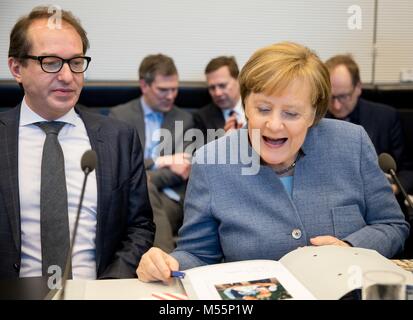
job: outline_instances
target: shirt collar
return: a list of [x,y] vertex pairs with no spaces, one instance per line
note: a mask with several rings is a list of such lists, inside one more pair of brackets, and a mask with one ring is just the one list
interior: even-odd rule
[[155,111],[147,104],[142,95],[141,99],[141,103],[144,115],[144,117],[147,117],[153,114],[153,115],[157,115],[155,116],[159,117],[164,115],[160,112]]
[[229,116],[229,114],[231,111],[235,111],[237,114],[237,118],[239,122],[244,123],[245,123],[245,118],[244,111],[242,105],[241,99],[239,99],[237,103],[233,108],[229,109],[224,109],[223,112],[224,117],[225,121]]
[[[49,121],[43,118],[31,109],[27,104],[25,97],[24,96],[22,103],[21,102],[20,119],[20,126],[25,126],[33,124],[39,122],[45,122]],[[76,122],[78,118],[78,116],[75,111],[73,107],[66,114],[59,118],[54,121],[58,121],[71,124],[71,125],[76,126]]]
[[244,109],[243,109],[241,100],[240,98],[234,108],[235,111],[240,115],[244,115]]

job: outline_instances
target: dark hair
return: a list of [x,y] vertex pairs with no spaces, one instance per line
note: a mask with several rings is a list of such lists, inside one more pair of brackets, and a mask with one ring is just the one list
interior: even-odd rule
[[353,86],[355,86],[359,83],[361,82],[359,70],[357,63],[355,62],[353,58],[350,54],[345,54],[347,55],[337,55],[332,57],[325,62],[326,65],[329,71],[330,72],[338,66],[340,65],[344,65],[346,67],[350,74],[352,81]]
[[[31,49],[32,45],[27,36],[27,32],[31,24],[36,20],[46,18],[48,19],[53,17],[57,10],[61,15],[61,19],[73,27],[81,38],[83,47],[83,53],[84,55],[89,47],[89,42],[86,31],[82,27],[80,22],[70,11],[60,10],[53,6],[37,6],[27,15],[24,16],[19,19],[14,26],[10,34],[9,57],[14,57],[18,59],[28,54]],[[25,63],[24,59],[21,63]]]
[[150,85],[155,79],[156,75],[168,76],[177,75],[178,73],[175,65],[173,59],[168,56],[161,54],[152,54],[154,55],[149,55],[144,58],[141,63],[139,69],[139,79],[143,79],[146,83]]
[[235,78],[236,79],[238,78],[239,72],[238,66],[234,57],[232,56],[220,56],[211,60],[207,65],[205,69],[205,74],[208,74],[217,70],[222,67],[227,66],[229,70],[231,77]]

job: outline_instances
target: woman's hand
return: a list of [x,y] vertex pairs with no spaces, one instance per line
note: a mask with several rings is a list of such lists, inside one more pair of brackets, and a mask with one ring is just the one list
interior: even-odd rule
[[161,281],[169,283],[171,279],[171,271],[179,271],[179,264],[177,260],[160,249],[155,247],[152,247],[143,255],[136,271],[136,273],[139,279],[144,282]]
[[311,244],[315,246],[332,245],[341,246],[345,246],[350,247],[350,244],[334,237],[332,236],[327,235],[325,236],[318,236],[310,239]]

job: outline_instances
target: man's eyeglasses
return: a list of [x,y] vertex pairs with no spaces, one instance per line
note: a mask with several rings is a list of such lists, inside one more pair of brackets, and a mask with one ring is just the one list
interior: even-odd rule
[[64,63],[68,63],[70,70],[74,73],[82,73],[86,71],[91,60],[91,57],[84,56],[80,57],[75,57],[68,59],[64,59],[60,57],[54,56],[37,56],[27,55],[22,58],[25,59],[30,59],[39,61],[41,66],[42,70],[47,73],[55,73],[59,72],[62,68]]
[[213,91],[217,89],[215,88],[218,88],[222,90],[226,89],[226,88],[228,84],[228,82],[224,83],[220,83],[213,85],[209,85],[208,88],[209,91]]
[[353,88],[351,92],[345,94],[335,95],[331,95],[331,96],[330,100],[332,104],[336,98],[340,103],[345,103],[349,101],[354,92],[355,88]]
[[176,94],[178,90],[178,88],[176,87],[167,88],[154,86],[154,88],[160,95],[165,96],[169,94],[169,93]]

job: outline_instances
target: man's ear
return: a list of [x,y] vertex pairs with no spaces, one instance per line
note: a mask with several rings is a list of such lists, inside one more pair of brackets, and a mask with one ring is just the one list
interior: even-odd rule
[[357,98],[361,95],[362,91],[362,86],[361,82],[358,82],[356,86],[355,87],[355,93],[357,97]]
[[149,86],[144,79],[140,79],[139,81],[141,92],[142,90],[142,94],[144,94],[147,90],[147,89]]
[[13,57],[9,57],[8,59],[8,63],[9,69],[11,73],[15,79],[18,83],[22,83],[22,76],[21,72],[23,67],[21,61]]

